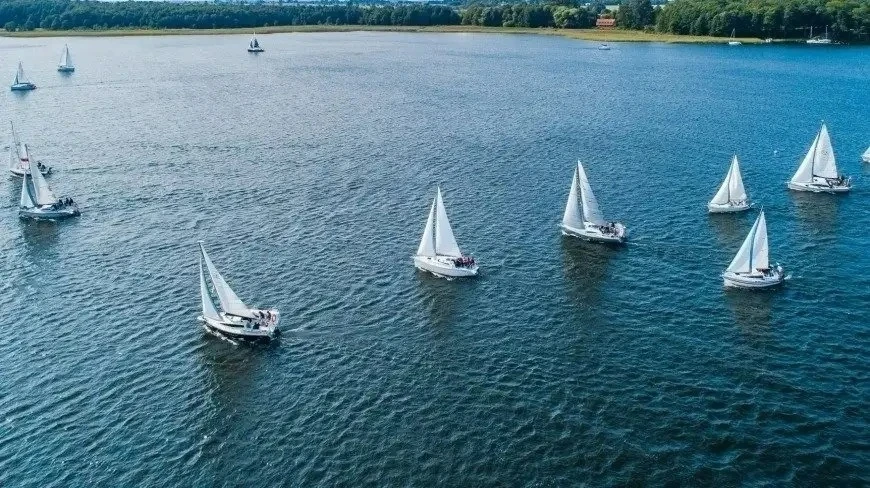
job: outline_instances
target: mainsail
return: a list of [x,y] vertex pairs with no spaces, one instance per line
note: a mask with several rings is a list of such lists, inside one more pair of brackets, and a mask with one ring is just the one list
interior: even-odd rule
[[417,256],[427,256],[431,257],[435,256],[434,224],[436,207],[436,200],[433,200],[426,223],[425,229],[417,251]]
[[462,255],[455,238],[447,216],[442,197],[440,188],[439,186],[436,198],[435,241],[435,251],[437,255],[453,257],[461,257]]
[[759,215],[737,254],[728,267],[726,271],[738,273],[749,273],[756,269],[766,269],[770,266],[768,258],[769,250],[765,216],[762,210]]
[[791,180],[792,183],[807,183],[812,181],[813,177],[834,178],[839,177],[836,162],[829,134],[826,125],[823,124],[801,164]]
[[582,219],[579,209],[578,194],[578,173],[576,168],[575,168],[570,191],[562,221],[563,225],[571,227],[578,228],[583,226]]
[[226,312],[233,315],[249,318],[255,318],[250,310],[238,297],[229,286],[213,264],[206,252],[202,243],[200,241],[200,246],[202,258],[205,262],[215,290],[218,296],[222,309]]
[[23,68],[22,62],[19,61],[17,70],[14,82],[14,84],[24,84],[29,82],[26,77]]
[[255,36],[251,38],[250,43],[250,47],[255,49],[260,47],[258,41],[256,37]]
[[38,205],[50,205],[56,203],[58,199],[52,191],[44,177],[39,169],[28,163],[28,169],[33,182],[35,196],[35,200]]
[[207,287],[201,258],[199,262],[200,287],[203,315],[206,318],[220,321],[221,319]]
[[593,193],[582,164],[578,161],[577,167],[580,187],[583,215],[584,221],[600,226],[606,224],[595,197]]

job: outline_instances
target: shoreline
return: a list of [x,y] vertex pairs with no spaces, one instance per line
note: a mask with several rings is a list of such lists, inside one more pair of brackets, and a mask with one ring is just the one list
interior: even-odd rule
[[[361,25],[303,25],[301,26],[273,26],[254,29],[248,28],[208,29],[119,29],[97,30],[40,30],[13,32],[0,32],[0,37],[11,38],[95,37],[161,36],[176,35],[250,35],[254,30],[259,35],[282,33],[363,32],[466,33],[516,34],[535,35],[554,35],[580,40],[603,42],[651,42],[697,44],[718,44],[727,43],[732,38],[653,33],[641,31],[614,29],[610,30],[501,27],[491,27],[462,25],[440,26],[383,26]],[[763,40],[756,38],[736,38],[744,44],[762,44]],[[774,43],[796,42],[794,40],[775,40]]]

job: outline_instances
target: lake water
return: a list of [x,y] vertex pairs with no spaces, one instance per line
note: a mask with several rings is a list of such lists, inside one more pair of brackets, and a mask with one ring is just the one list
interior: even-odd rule
[[[82,218],[54,224],[20,222],[16,214],[20,182],[4,178],[0,212],[0,483],[4,486],[279,486],[859,485],[869,483],[870,269],[870,169],[859,157],[870,141],[870,48],[617,44],[607,52],[590,43],[554,37],[465,34],[328,33],[263,35],[264,55],[246,54],[247,36],[38,39],[0,39],[0,73],[11,82],[18,59],[40,89],[26,94],[5,93],[0,108],[37,157],[57,169],[49,183],[82,204]],[[772,255],[792,276],[782,289],[757,293],[725,291],[720,278],[757,214],[710,217],[705,210],[735,151],[741,159],[748,193],[767,213]],[[279,308],[285,335],[266,347],[235,346],[205,333],[196,321],[199,308],[196,241],[201,238],[233,287],[248,304]],[[447,282],[416,272],[411,263],[435,189],[440,182],[460,246],[478,258],[482,272],[477,280]],[[576,159],[582,158],[605,215],[628,224],[632,241],[619,250],[563,238],[557,231]],[[800,195],[784,188],[823,120],[828,122],[841,171],[855,177],[850,196]],[[69,42],[78,71],[70,77],[54,72],[64,42]]]

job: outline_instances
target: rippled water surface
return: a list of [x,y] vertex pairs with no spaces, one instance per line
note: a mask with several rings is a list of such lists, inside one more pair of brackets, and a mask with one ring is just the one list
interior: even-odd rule
[[[263,35],[264,55],[248,55],[245,36],[42,39],[0,39],[0,74],[11,80],[19,58],[39,90],[2,96],[1,119],[10,118],[37,158],[57,168],[51,185],[82,203],[84,216],[72,222],[33,224],[16,217],[19,182],[4,178],[0,212],[0,483],[4,486],[352,486],[785,485],[856,485],[870,483],[868,441],[870,169],[858,157],[870,142],[870,50],[865,48],[747,47],[620,44],[601,52],[595,44],[550,37],[443,34],[351,33]],[[749,195],[767,211],[772,260],[782,262],[792,277],[781,290],[757,293],[725,292],[720,277],[756,214],[710,217],[704,212],[735,151],[740,156]],[[198,324],[197,241],[201,239],[243,300],[280,309],[285,336],[266,347],[235,346],[204,333]],[[460,244],[482,263],[478,280],[448,282],[415,272],[410,261],[439,182]],[[582,158],[606,216],[626,222],[633,241],[621,250],[564,239],[557,231],[576,158]],[[784,186],[823,120],[828,123],[842,171],[856,177],[853,194],[837,197],[789,193]],[[67,78],[53,71],[66,40],[79,69]]]

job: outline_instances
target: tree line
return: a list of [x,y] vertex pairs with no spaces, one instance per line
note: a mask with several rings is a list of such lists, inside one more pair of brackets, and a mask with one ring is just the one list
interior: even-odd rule
[[88,0],[1,0],[0,5],[0,25],[8,31],[43,29],[50,30],[86,29],[168,29],[255,28],[268,26],[329,25],[423,26],[456,25],[522,27],[591,28],[599,16],[616,18],[619,28],[678,34],[728,36],[733,31],[738,37],[806,38],[812,25],[819,34],[827,25],[832,38],[847,41],[870,41],[870,0],[675,0],[664,5],[655,5],[649,0],[624,0],[614,12],[608,11],[600,0],[587,3],[576,0],[549,0],[500,4],[498,0],[478,0],[466,5],[418,3],[380,4],[282,3],[183,3],[133,1],[107,2]]

